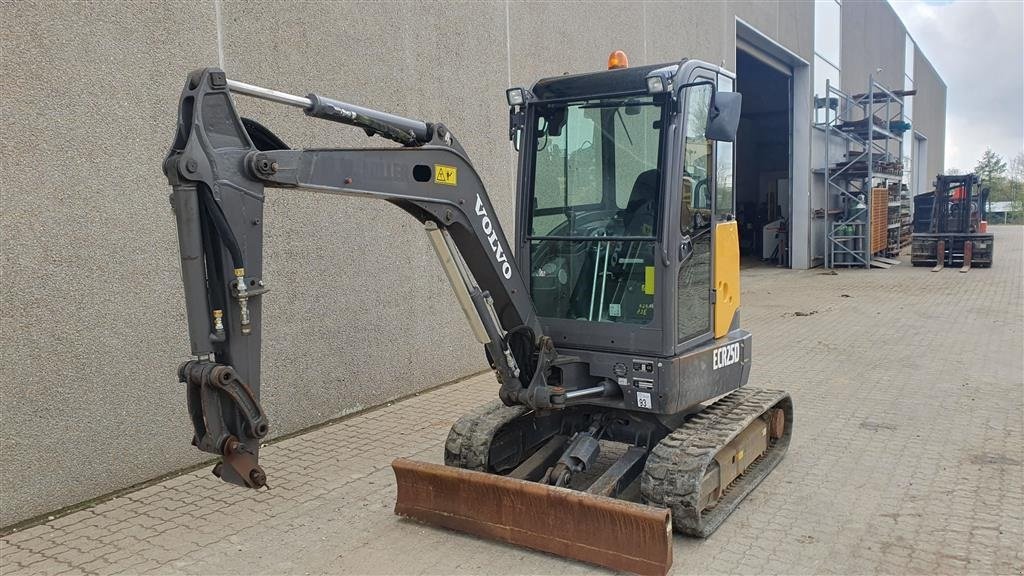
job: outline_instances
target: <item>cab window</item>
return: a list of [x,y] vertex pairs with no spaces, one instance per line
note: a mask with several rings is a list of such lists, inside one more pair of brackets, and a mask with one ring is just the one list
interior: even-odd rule
[[684,235],[691,235],[709,225],[712,204],[711,171],[715,169],[711,164],[712,142],[705,137],[705,132],[712,92],[712,85],[699,85],[689,88],[686,104],[686,130],[683,151],[682,197],[680,226]]
[[662,129],[667,113],[664,96],[638,95],[553,104],[539,107],[532,130],[534,155],[533,196],[529,225],[531,294],[540,316],[595,322],[648,324],[654,317],[656,235],[661,193],[661,175],[658,169],[662,140]]
[[698,85],[687,88],[685,104],[685,128],[682,159],[683,173],[680,208],[680,225],[682,242],[689,247],[679,255],[682,260],[677,281],[677,342],[683,342],[702,335],[710,330],[711,312],[711,236],[710,231],[713,206],[713,169],[712,142],[704,136],[713,89],[711,85]]

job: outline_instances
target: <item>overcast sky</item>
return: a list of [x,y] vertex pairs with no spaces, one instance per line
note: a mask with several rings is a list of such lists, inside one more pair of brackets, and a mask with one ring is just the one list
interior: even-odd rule
[[1024,4],[1021,0],[1001,1],[955,0],[951,1],[921,0],[890,0],[913,38],[947,85],[947,126],[945,156],[945,168],[973,169],[987,146],[1008,161],[1024,149]]

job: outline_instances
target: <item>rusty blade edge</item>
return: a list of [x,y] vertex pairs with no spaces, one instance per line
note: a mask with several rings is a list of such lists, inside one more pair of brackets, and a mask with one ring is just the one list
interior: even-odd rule
[[[487,474],[397,458],[392,464],[398,481],[398,496],[394,513],[427,523],[615,569],[644,574],[664,575],[672,564],[672,537],[668,510]],[[488,512],[477,506],[467,506],[466,489],[471,491],[469,500],[501,493],[503,505]],[[573,509],[584,510],[585,515],[562,522],[545,521],[544,514],[571,513]],[[507,507],[509,494],[519,499],[520,506]],[[603,530],[619,527],[619,533],[613,535]],[[540,514],[530,517],[534,510],[541,510]],[[632,526],[632,530],[622,530],[622,526]],[[556,502],[564,500],[561,509]],[[604,521],[599,524],[593,521],[599,518]]]
[[[601,566],[635,573],[661,576],[667,573],[671,565],[671,561],[658,561],[626,554],[621,552],[595,548],[579,542],[509,526],[494,524],[479,519],[449,514],[430,509],[408,506],[403,506],[401,510],[397,509],[395,514],[428,524],[459,531],[472,535],[505,542]],[[536,542],[537,536],[554,540],[549,547]],[[494,530],[477,530],[478,527],[490,527]]]

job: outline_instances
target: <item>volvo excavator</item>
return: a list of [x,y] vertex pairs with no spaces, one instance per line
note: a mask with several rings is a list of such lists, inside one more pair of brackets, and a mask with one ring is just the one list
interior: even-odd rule
[[[786,392],[746,387],[751,366],[751,334],[740,327],[739,255],[733,196],[732,149],[742,105],[730,71],[696,60],[628,68],[624,54],[614,52],[607,70],[542,79],[529,88],[508,89],[509,137],[518,155],[515,239],[508,239],[467,152],[446,125],[406,118],[313,94],[298,96],[236,81],[215,67],[190,72],[180,98],[176,136],[163,164],[177,226],[191,356],[179,369],[197,449],[220,456],[213,473],[226,482],[249,488],[265,487],[268,475],[259,464],[259,450],[271,427],[260,402],[262,309],[270,284],[263,276],[263,203],[269,189],[295,189],[387,201],[419,221],[499,384],[498,399],[458,419],[444,444],[444,465],[396,459],[397,515],[615,569],[647,574],[664,574],[672,564],[672,531],[708,537],[785,455],[793,427],[792,401]],[[242,95],[300,109],[310,117],[352,126],[398,145],[351,149],[291,149],[261,123],[239,116],[234,100]]]

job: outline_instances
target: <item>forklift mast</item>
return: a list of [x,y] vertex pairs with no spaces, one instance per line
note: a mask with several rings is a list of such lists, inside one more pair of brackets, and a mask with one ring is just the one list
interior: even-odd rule
[[935,201],[932,207],[931,233],[973,233],[978,231],[979,221],[985,219],[988,188],[982,188],[980,179],[975,173],[959,175],[937,175],[935,183]]

